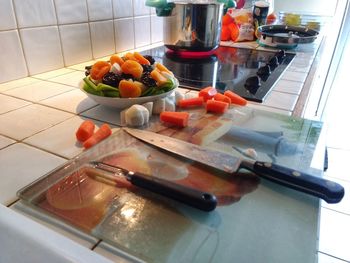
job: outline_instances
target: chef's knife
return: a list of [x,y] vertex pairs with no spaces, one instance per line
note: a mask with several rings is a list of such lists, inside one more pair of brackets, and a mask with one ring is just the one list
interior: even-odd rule
[[318,177],[272,163],[238,158],[226,153],[215,151],[190,143],[152,132],[143,130],[124,128],[125,131],[134,137],[145,142],[158,147],[167,151],[197,162],[204,164],[229,173],[234,173],[240,168],[244,168],[251,171],[260,176],[274,182],[302,192],[324,199],[327,203],[336,203],[340,202],[344,195],[344,189],[341,185],[329,180]]
[[102,173],[94,172],[93,176],[97,177],[101,177],[106,180],[114,181],[116,179],[115,176],[120,176],[124,177],[132,184],[139,187],[149,190],[153,192],[167,197],[173,199],[201,210],[209,212],[215,209],[217,204],[216,196],[210,193],[200,191],[196,189],[187,187],[176,183],[149,175],[144,174],[137,172],[133,172],[120,167],[97,161],[90,162],[93,168],[102,170],[109,173]]

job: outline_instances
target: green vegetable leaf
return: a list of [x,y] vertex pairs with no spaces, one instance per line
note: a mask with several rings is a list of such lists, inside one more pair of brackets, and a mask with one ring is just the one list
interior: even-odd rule
[[103,96],[103,93],[102,92],[97,90],[97,86],[87,77],[86,77],[83,79],[85,83],[84,84],[83,88],[86,92],[94,95]]

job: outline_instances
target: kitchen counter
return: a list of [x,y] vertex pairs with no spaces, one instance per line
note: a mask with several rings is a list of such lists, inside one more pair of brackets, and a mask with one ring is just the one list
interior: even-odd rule
[[[82,119],[91,118],[98,124],[106,122],[112,125],[114,131],[118,131],[118,123],[115,111],[98,105],[79,90],[76,85],[83,78],[85,65],[91,65],[93,61],[84,63],[6,83],[0,84],[0,123],[0,164],[2,168],[1,176],[0,195],[1,204],[26,217],[24,224],[30,225],[27,219],[34,221],[48,228],[60,236],[74,241],[72,247],[75,243],[80,253],[89,254],[92,250],[98,254],[115,261],[125,262],[130,261],[138,261],[138,259],[90,235],[63,224],[58,220],[50,220],[45,216],[18,200],[15,192],[81,153],[83,149],[76,141],[74,134]],[[301,197],[292,192],[266,182],[260,187],[260,191],[249,195],[237,204],[243,209],[224,212],[225,216],[232,218],[238,223],[231,233],[241,238],[241,243],[237,238],[230,244],[222,259],[230,257],[230,253],[242,252],[241,246],[255,243],[254,238],[261,238],[261,246],[248,249],[236,258],[249,258],[258,263],[262,258],[273,262],[281,262],[284,253],[288,253],[295,242],[313,241],[313,244],[305,244],[305,249],[299,255],[307,254],[310,247],[314,248],[315,256],[317,251],[317,241],[319,202],[314,198]],[[278,82],[264,103],[249,103],[248,107],[280,113],[287,115],[293,115],[307,80],[313,62],[321,41],[319,38],[315,43],[297,47],[297,57]],[[317,169],[321,169],[324,146],[321,139],[312,166]],[[266,247],[265,240],[268,236],[277,238],[268,243],[272,247]],[[252,225],[254,219],[261,220],[263,228],[259,229],[259,225]],[[83,262],[98,262],[93,258],[86,257]],[[284,259],[283,262],[299,262],[295,258]],[[298,240],[301,234],[307,235],[309,240]],[[294,220],[294,229],[289,229],[289,221]],[[282,232],[285,236],[285,243],[278,238]],[[285,207],[286,203],[291,204],[289,200],[296,200],[291,207]],[[283,250],[277,252],[270,248],[277,246]],[[245,221],[247,215],[251,216],[251,221]],[[182,89],[184,93],[196,92]],[[253,257],[247,253],[253,253],[257,254]],[[262,200],[269,201],[262,204]],[[254,232],[258,235],[249,234]]]

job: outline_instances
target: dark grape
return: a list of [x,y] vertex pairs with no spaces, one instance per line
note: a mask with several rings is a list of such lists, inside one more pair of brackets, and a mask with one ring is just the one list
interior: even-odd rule
[[147,72],[147,71],[143,73],[140,80],[142,83],[148,87],[152,87],[156,86],[156,81],[150,76],[150,72]]
[[144,55],[144,59],[145,57],[150,63],[152,66],[155,62],[155,61],[153,57],[149,55]]
[[118,87],[120,81],[123,79],[121,75],[116,74],[112,72],[109,72],[105,75],[104,76],[102,80],[102,83],[115,87]]

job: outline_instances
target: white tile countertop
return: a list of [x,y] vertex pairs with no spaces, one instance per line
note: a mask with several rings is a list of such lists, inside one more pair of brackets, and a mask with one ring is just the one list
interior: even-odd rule
[[[97,125],[108,122],[116,132],[117,128],[119,115],[115,111],[98,105],[79,90],[78,84],[84,75],[84,69],[86,65],[91,65],[93,61],[88,62],[49,72],[5,83],[0,84],[0,124],[0,161],[1,173],[0,196],[1,210],[12,209],[11,216],[18,214],[19,224],[34,224],[44,232],[49,231],[59,239],[63,237],[78,244],[77,249],[81,255],[89,256],[92,248],[98,254],[103,255],[102,259],[107,259],[122,262],[137,260],[93,237],[58,223],[54,224],[48,223],[44,216],[39,214],[19,201],[15,192],[74,157],[83,151],[82,146],[76,142],[75,131],[82,121],[87,118],[93,119]],[[291,115],[294,109],[319,46],[320,40],[296,49],[297,56],[271,92],[265,102],[261,104],[249,102],[250,107]],[[1,212],[0,220],[7,220]],[[185,93],[194,91],[182,89]],[[4,251],[0,248],[1,254],[8,253]]]

